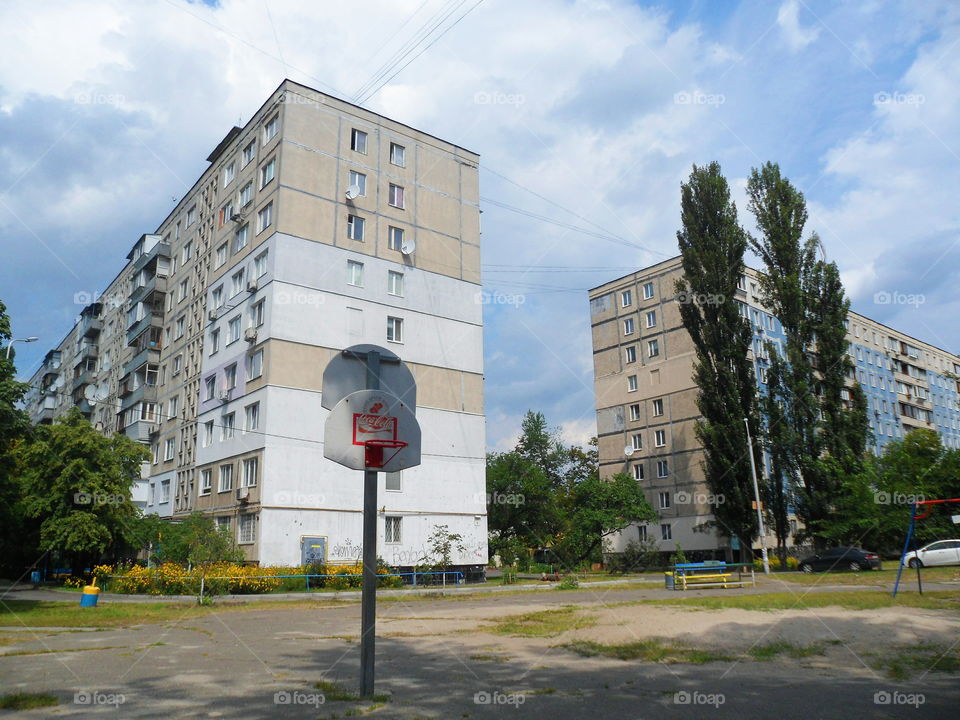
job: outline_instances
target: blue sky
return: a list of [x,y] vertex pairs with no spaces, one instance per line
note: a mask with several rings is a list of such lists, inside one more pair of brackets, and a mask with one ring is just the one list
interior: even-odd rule
[[[595,433],[587,289],[635,268],[676,254],[679,186],[693,165],[719,160],[733,187],[744,226],[752,230],[742,191],[751,167],[775,160],[809,199],[809,230],[820,233],[829,257],[839,263],[854,309],[956,352],[960,347],[960,253],[956,194],[960,181],[960,6],[951,1],[842,3],[808,0],[684,1],[651,3],[486,0],[366,101],[367,107],[481,153],[484,286],[499,301],[485,306],[488,444],[508,448],[526,408],[539,409],[574,442]],[[203,159],[233,124],[246,120],[284,76],[349,98],[438,12],[455,8],[445,28],[477,1],[381,0],[342,4],[241,0],[214,3],[54,0],[0,5],[0,296],[11,313],[16,335],[39,335],[41,342],[19,347],[18,367],[29,376],[47,349],[59,341],[80,309],[73,297],[105,288],[139,234],[152,231],[206,166]],[[921,303],[876,303],[877,293],[917,295]],[[588,235],[508,209],[503,205],[595,232]]]

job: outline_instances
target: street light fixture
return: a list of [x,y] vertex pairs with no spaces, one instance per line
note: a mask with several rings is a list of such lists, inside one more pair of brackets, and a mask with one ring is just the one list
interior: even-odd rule
[[6,359],[9,360],[10,356],[14,343],[18,342],[27,343],[34,342],[39,340],[39,338],[35,336],[31,336],[31,337],[15,339],[11,339],[6,349]]

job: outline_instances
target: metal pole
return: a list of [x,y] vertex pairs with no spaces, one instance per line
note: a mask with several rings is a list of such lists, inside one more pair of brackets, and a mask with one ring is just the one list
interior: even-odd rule
[[897,576],[892,594],[892,597],[896,598],[903,571],[903,562],[909,548],[913,533],[915,524],[916,508],[916,503],[911,503],[911,517],[899,563]]
[[[360,693],[363,698],[374,694],[375,666],[376,582],[377,501],[378,479],[376,470],[364,470],[363,540],[363,576],[361,622],[361,670]],[[380,387],[379,373],[380,365],[380,355],[375,351],[366,354],[366,388],[376,390]]]
[[745,424],[748,442],[752,473],[753,486],[756,502],[758,522],[762,554],[764,573],[769,575],[769,563],[765,538],[765,531],[762,512],[762,507],[759,494],[753,446],[749,428],[749,423],[747,418],[743,418]]

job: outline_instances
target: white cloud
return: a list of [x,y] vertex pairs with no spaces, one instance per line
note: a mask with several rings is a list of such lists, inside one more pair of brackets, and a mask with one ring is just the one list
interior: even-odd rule
[[802,26],[799,19],[800,3],[796,0],[787,0],[780,6],[777,16],[777,21],[783,37],[790,49],[794,52],[804,49],[818,38],[820,33],[820,28],[815,26],[807,27]]

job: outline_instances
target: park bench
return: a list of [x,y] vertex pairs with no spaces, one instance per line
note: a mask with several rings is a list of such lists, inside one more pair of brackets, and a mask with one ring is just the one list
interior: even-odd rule
[[[741,564],[728,564],[721,561],[707,561],[696,563],[682,563],[674,565],[672,573],[672,589],[683,590],[692,588],[727,587],[741,587],[754,584],[753,567],[749,566],[750,570],[749,576],[745,575],[744,570],[745,566]],[[669,575],[667,586],[671,587]]]

